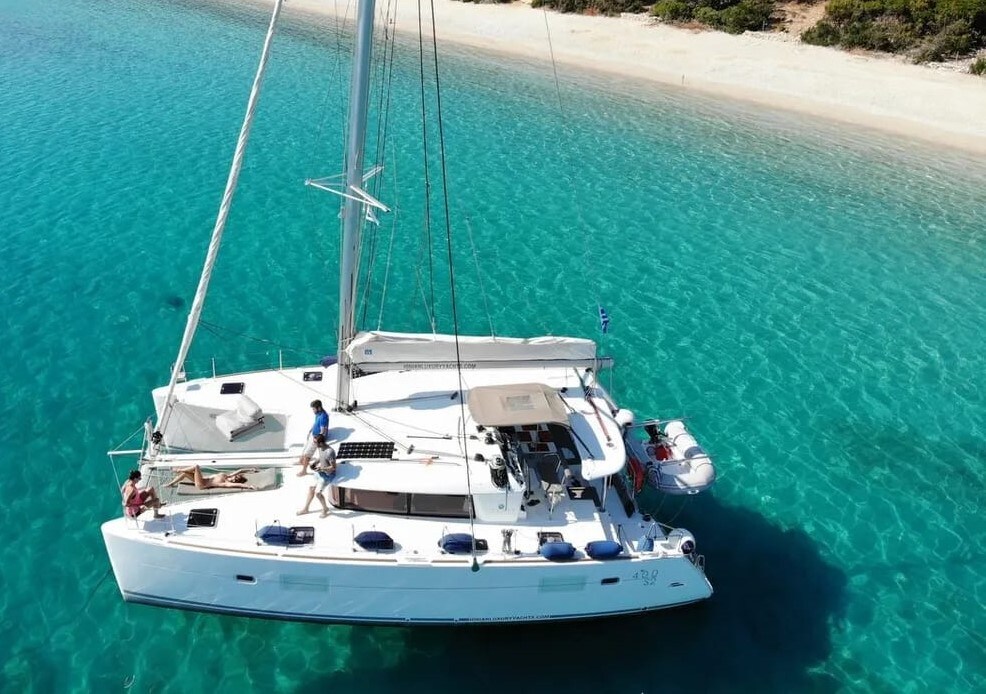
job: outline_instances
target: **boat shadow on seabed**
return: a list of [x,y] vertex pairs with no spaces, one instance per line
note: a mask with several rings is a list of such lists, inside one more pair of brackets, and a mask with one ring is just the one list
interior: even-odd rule
[[[353,669],[306,681],[299,691],[395,691],[410,686],[425,691],[550,691],[650,692],[721,691],[831,691],[839,684],[811,670],[826,660],[831,652],[830,631],[837,628],[845,615],[847,576],[823,560],[816,543],[800,529],[784,530],[750,509],[726,506],[707,493],[690,501],[675,523],[694,532],[708,561],[707,572],[716,592],[710,601],[693,606],[633,616],[574,623],[412,629],[354,628],[351,635]],[[658,505],[649,494],[641,499],[644,508]],[[395,658],[392,649],[402,643],[404,656]],[[392,667],[380,667],[381,662],[395,663]]]

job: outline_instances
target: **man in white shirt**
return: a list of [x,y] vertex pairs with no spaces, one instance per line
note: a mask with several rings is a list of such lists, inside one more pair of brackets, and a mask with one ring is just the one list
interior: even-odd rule
[[330,512],[324,495],[325,491],[335,477],[336,471],[336,453],[327,443],[324,435],[319,434],[314,437],[315,445],[311,455],[310,468],[314,474],[308,489],[306,501],[303,508],[298,511],[298,515],[304,515],[310,512],[309,508],[313,498],[317,497],[322,507],[321,517],[326,518]]

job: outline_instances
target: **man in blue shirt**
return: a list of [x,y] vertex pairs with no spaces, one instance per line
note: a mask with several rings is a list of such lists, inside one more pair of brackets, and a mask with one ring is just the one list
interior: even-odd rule
[[328,439],[328,425],[329,421],[328,414],[323,408],[321,400],[313,400],[310,405],[315,415],[315,420],[311,429],[308,435],[306,445],[299,461],[300,469],[297,476],[303,476],[306,474],[308,465],[317,447],[316,437],[320,435]]

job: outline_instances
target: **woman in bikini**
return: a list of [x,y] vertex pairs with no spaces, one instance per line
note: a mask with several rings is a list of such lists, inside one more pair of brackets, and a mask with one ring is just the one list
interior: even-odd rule
[[129,473],[128,479],[121,488],[122,499],[125,515],[130,518],[137,518],[147,509],[154,509],[154,519],[161,519],[166,517],[158,511],[165,504],[158,499],[155,488],[151,487],[141,490],[136,487],[142,476],[139,470],[134,470]]
[[231,473],[219,473],[203,477],[200,466],[196,465],[191,467],[178,469],[176,477],[165,486],[174,487],[183,481],[193,482],[198,489],[222,488],[256,489],[255,486],[246,484],[246,474],[259,472],[256,468],[239,469]]

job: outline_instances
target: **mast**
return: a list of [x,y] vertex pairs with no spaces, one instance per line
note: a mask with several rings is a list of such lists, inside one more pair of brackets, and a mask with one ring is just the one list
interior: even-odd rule
[[351,365],[345,350],[355,335],[354,313],[358,275],[358,252],[361,229],[365,215],[364,202],[359,194],[363,184],[364,151],[368,109],[371,55],[375,0],[360,0],[357,11],[357,25],[350,90],[345,178],[345,197],[342,211],[343,233],[340,255],[339,316],[338,341],[338,363],[336,407],[344,410],[350,403]]
[[276,25],[284,0],[276,0],[265,39],[260,60],[250,93],[247,108],[237,142],[232,163],[198,286],[187,320],[185,329],[176,360],[173,366],[162,414],[154,435],[152,453],[156,453],[174,408],[174,389],[184,370],[184,363],[197,329],[233,198],[236,189],[245,151],[253,121],[261,87],[266,70]]

